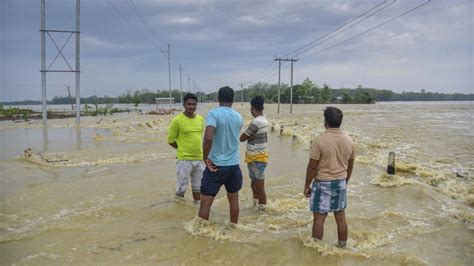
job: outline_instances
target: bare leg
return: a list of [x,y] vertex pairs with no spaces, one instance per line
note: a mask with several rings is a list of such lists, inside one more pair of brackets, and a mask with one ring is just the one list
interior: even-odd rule
[[201,193],[199,192],[193,192],[192,195],[193,193],[193,197],[195,201],[197,201],[201,200]]
[[266,197],[265,189],[264,184],[264,180],[260,180],[258,181],[254,181],[256,184],[257,191],[258,203],[261,204],[265,205],[267,200]]
[[198,216],[203,219],[208,220],[209,218],[210,209],[212,205],[214,198],[215,197],[211,196],[202,195],[201,200],[199,212]]
[[343,210],[339,211],[334,213],[334,214],[337,225],[338,238],[340,246],[344,247],[348,237],[348,228],[345,217],[345,211]]
[[256,181],[253,181],[252,179],[251,183],[251,187],[253,195],[253,197],[254,201],[258,199],[258,193]]
[[[234,192],[236,193],[227,193],[227,197],[229,202],[230,220],[231,222],[236,224],[238,222],[239,212],[239,205],[238,192]],[[203,198],[205,197],[204,195]],[[202,202],[201,205],[202,207]]]
[[312,237],[315,238],[322,240],[324,232],[324,224],[327,213],[321,213],[313,212],[314,217],[313,224],[312,233]]

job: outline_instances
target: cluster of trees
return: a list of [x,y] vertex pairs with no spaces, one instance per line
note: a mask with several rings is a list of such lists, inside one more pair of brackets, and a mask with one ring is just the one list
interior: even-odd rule
[[[363,103],[361,104],[374,103],[377,101],[474,101],[474,94],[462,94],[458,93],[452,94],[426,92],[423,88],[420,92],[409,92],[395,93],[389,90],[370,88],[365,88],[360,85],[356,88],[345,88],[333,89],[327,84],[319,86],[307,78],[301,84],[293,85],[293,103]],[[244,89],[244,101],[250,101],[251,98],[257,95],[261,95],[265,97],[266,101],[271,102],[278,102],[278,84],[258,83]],[[280,92],[280,101],[283,103],[290,103],[290,88],[288,84],[282,84]],[[240,102],[240,90],[236,92],[236,100]]]
[[[327,84],[323,84],[323,87],[319,86],[307,78],[301,84],[293,85],[293,103],[320,103],[322,104],[335,102],[348,103],[374,103],[376,99],[374,96],[367,91],[362,89],[333,89]],[[269,102],[278,102],[278,84],[257,83],[244,90],[244,101],[248,101],[253,97],[257,95],[262,95]],[[282,84],[280,91],[280,103],[290,103],[291,91],[289,84]],[[239,95],[240,91],[237,91],[237,99],[240,100]]]
[[[426,92],[424,89],[419,92],[409,92],[395,93],[389,90],[369,88],[365,88],[360,85],[356,88],[347,88],[333,89],[327,83],[320,86],[307,78],[300,84],[293,85],[293,103],[318,103],[322,104],[331,103],[354,103],[369,104],[378,101],[474,101],[474,94],[450,94]],[[169,98],[169,90],[152,91],[145,89],[133,91],[129,90],[119,96],[115,97],[103,96],[104,97],[93,96],[81,98],[81,103],[86,104],[97,104],[132,103],[136,105],[143,103],[151,104],[155,103],[155,98]],[[255,96],[260,95],[264,97],[267,102],[278,102],[278,84],[256,83],[243,90],[243,101],[248,102]],[[281,84],[280,91],[280,103],[290,103],[291,92],[289,84]],[[217,101],[217,92],[211,93],[198,93],[197,95],[200,101]],[[47,104],[69,104],[71,100],[66,96],[56,96]],[[40,100],[4,103],[10,105],[33,104],[41,104]],[[178,104],[181,98],[179,90],[172,90],[171,95]],[[241,90],[235,90],[235,102],[241,101]],[[73,97],[71,102],[75,103],[75,98]],[[183,97],[186,92],[183,91]]]

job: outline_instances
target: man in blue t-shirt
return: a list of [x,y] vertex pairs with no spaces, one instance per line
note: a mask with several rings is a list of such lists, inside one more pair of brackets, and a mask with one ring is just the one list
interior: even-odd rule
[[203,159],[206,165],[201,182],[201,191],[202,197],[198,216],[208,221],[210,209],[215,197],[219,191],[221,186],[225,186],[230,206],[230,220],[233,224],[238,222],[239,210],[238,192],[242,186],[242,173],[239,166],[239,137],[241,128],[243,125],[243,117],[231,107],[233,103],[234,95],[234,90],[227,86],[219,89],[218,94],[219,107],[210,110],[206,118],[206,127],[203,144]]

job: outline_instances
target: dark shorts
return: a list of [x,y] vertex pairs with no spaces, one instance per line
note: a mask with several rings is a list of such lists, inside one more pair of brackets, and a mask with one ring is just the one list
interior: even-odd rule
[[201,186],[200,190],[202,195],[211,196],[215,197],[219,191],[221,186],[224,185],[228,193],[234,193],[239,191],[242,187],[242,173],[239,165],[235,165],[231,166],[218,166],[218,172],[212,172],[206,167],[203,173],[203,176],[201,182]]

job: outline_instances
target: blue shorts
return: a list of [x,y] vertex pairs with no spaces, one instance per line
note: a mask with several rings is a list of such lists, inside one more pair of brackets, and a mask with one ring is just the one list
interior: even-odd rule
[[321,213],[336,212],[340,211],[346,208],[347,204],[346,191],[346,180],[322,181],[313,181],[312,185],[310,201],[310,211],[315,212]]
[[267,165],[267,163],[254,161],[255,162],[249,162],[248,164],[249,176],[252,181],[260,181],[265,179],[265,177],[264,172]]
[[242,173],[239,165],[235,165],[231,166],[218,166],[218,172],[212,172],[206,167],[203,173],[203,177],[201,181],[201,185],[200,190],[202,195],[211,196],[215,197],[219,191],[221,186],[224,185],[228,193],[235,193],[239,191],[242,187]]

